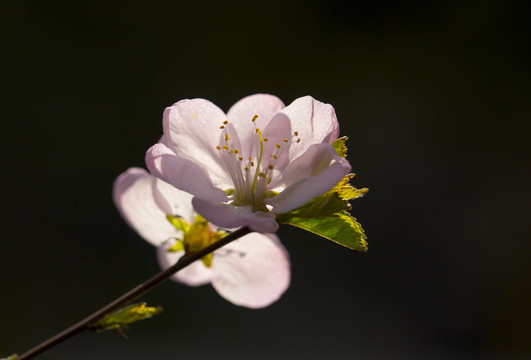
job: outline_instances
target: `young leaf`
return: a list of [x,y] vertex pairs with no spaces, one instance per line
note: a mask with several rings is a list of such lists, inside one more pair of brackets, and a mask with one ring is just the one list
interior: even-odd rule
[[292,217],[284,221],[284,223],[301,228],[326,238],[353,250],[363,251],[367,251],[367,246],[366,237],[360,224],[348,212],[343,210],[332,215],[320,217],[303,218],[301,217]]
[[13,354],[9,356],[8,357],[2,358],[0,360],[15,360],[19,357],[18,356],[17,354]]
[[128,324],[149,318],[162,312],[163,308],[159,306],[155,307],[147,307],[145,302],[129,305],[105,316],[90,326],[91,330],[96,331],[102,331],[116,329],[121,331],[121,328],[128,329]]
[[332,145],[336,151],[338,155],[342,157],[346,157],[347,155],[347,148],[345,144],[348,139],[349,138],[345,136],[340,138],[336,139]]
[[167,220],[178,230],[179,230],[185,233],[187,232],[190,226],[185,220],[179,217],[171,215],[167,214],[169,215],[166,215]]

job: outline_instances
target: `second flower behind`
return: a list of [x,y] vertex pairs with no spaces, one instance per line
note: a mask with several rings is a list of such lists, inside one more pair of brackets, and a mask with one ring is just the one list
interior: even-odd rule
[[[192,195],[179,190],[139,168],[130,168],[116,179],[113,189],[113,200],[126,222],[146,240],[157,247],[158,259],[162,268],[168,268],[186,253],[195,252],[224,236],[226,232],[211,224],[195,213],[191,203]],[[290,265],[288,253],[275,235],[269,234],[250,233],[192,264],[173,275],[172,279],[192,286],[210,283],[222,297],[237,305],[253,308],[259,308],[267,306],[279,299],[289,286],[290,278]]]

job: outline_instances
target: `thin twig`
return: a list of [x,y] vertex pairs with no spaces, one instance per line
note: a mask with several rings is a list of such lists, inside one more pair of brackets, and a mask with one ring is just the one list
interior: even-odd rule
[[77,323],[45,341],[19,356],[16,360],[27,360],[33,358],[48,349],[64,341],[77,334],[90,329],[92,324],[106,315],[128,303],[145,293],[180,270],[206,255],[243,236],[251,232],[250,228],[244,227],[233,232],[214,243],[197,252],[183,257],[175,264],[132,289],[115,300]]

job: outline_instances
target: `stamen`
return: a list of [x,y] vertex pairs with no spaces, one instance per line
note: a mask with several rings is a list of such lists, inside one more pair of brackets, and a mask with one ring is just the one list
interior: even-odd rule
[[218,150],[221,150],[221,146],[217,145],[219,146],[216,146],[217,151]]
[[222,125],[221,124],[220,129],[224,129],[226,127]]
[[226,125],[229,123],[226,119],[224,122],[223,120],[223,124]]
[[298,132],[296,130],[294,133],[295,136],[298,136]]
[[254,115],[252,119],[252,122],[256,122],[255,121],[258,117],[258,115]]

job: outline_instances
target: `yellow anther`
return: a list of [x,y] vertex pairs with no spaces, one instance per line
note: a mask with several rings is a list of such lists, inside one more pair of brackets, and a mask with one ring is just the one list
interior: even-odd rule
[[217,145],[219,146],[216,146],[217,151],[218,150],[221,150],[221,146]]
[[276,160],[277,158],[278,160],[278,156],[276,155],[272,155],[272,158]]
[[261,129],[257,128],[255,129],[256,133],[259,133],[261,131],[259,130]]
[[230,138],[228,133],[226,134],[225,135],[225,141],[229,141]]
[[248,166],[245,166],[244,169],[245,171],[249,171],[250,170]]
[[288,141],[288,139],[283,139],[283,142],[287,143]]
[[265,178],[266,176],[264,172],[260,172],[258,175],[261,177]]
[[252,160],[250,163],[251,166],[254,166],[254,162]]
[[262,139],[266,142],[268,141],[268,138],[266,138]]
[[301,141],[300,137],[299,140],[298,138],[296,142],[299,143]]
[[228,150],[228,148],[225,144],[223,147],[224,150]]
[[280,148],[280,145],[278,144],[275,145],[276,148]]
[[274,166],[270,164],[269,166],[268,164],[268,169],[272,170],[274,167]]
[[238,157],[241,162],[243,159],[243,158],[244,157],[240,156]]
[[227,125],[229,123],[226,119],[223,123],[225,125]]
[[237,154],[239,153],[239,150],[238,149],[234,149],[234,153]]
[[220,129],[224,129],[226,127],[222,125],[221,124]]
[[252,123],[253,122],[258,118],[258,115],[254,115],[252,119]]
[[298,132],[296,130],[294,133],[295,136],[298,136]]
[[248,161],[252,161],[252,157],[250,157],[249,156]]

